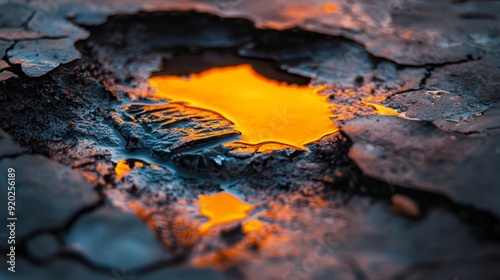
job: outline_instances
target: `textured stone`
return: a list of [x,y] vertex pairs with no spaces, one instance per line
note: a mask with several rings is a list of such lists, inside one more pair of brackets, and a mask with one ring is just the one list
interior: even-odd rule
[[145,274],[144,276],[141,276],[141,279],[147,280],[166,279],[173,279],[194,280],[198,279],[215,280],[219,280],[228,279],[217,272],[213,269],[207,268],[194,268],[188,267],[190,268],[168,268],[153,272]]
[[22,149],[13,141],[9,135],[2,130],[0,130],[0,158],[5,156],[18,154],[22,152]]
[[[50,229],[63,226],[74,215],[84,208],[92,205],[96,203],[98,199],[97,194],[89,182],[79,173],[66,166],[39,155],[24,155],[14,158],[6,158],[0,162],[0,170],[4,170],[0,175],[0,182],[2,197],[7,197],[7,169],[11,168],[15,169],[16,179],[16,209],[15,214],[22,222],[17,222],[16,232],[16,236],[18,240],[22,239],[27,234],[36,230],[46,229]],[[0,216],[4,221],[7,215],[7,211],[3,211]]]
[[71,229],[66,238],[66,240],[70,247],[81,254],[92,262],[99,265],[117,268],[124,267],[131,270],[154,264],[158,262],[167,260],[170,256],[150,227],[133,214],[124,212],[118,208],[113,206],[107,206],[81,217]]
[[0,73],[0,81],[5,81],[11,78],[19,77],[17,75],[9,71],[3,71],[1,72]]
[[39,260],[46,260],[58,253],[60,246],[59,240],[57,240],[56,236],[49,234],[44,234],[28,240],[27,246],[29,255]]
[[374,279],[409,279],[400,275],[419,275],[420,277],[410,279],[446,279],[433,277],[438,274],[451,279],[493,279],[500,274],[495,264],[500,256],[500,246],[494,243],[477,239],[473,234],[450,214],[440,210],[433,211],[424,219],[420,221],[397,216],[391,211],[391,205],[383,203],[374,203],[367,200],[356,198],[350,202],[351,214],[345,232],[347,239],[334,251],[341,256],[352,256],[352,266],[354,271],[362,272],[367,278]]
[[0,40],[0,55],[2,55],[2,58],[5,53],[6,53],[7,49],[11,47],[14,43],[15,42],[9,41]]
[[[21,257],[16,260],[16,272],[13,273],[4,268],[0,272],[0,277],[4,280],[26,280],[34,278],[38,280],[70,279],[75,280],[86,280],[90,279],[95,280],[111,280],[109,279],[122,280],[119,278],[114,279],[112,272],[106,273],[93,271],[84,265],[78,262],[70,260],[56,260],[44,266],[34,265]],[[0,258],[3,262],[6,257]],[[119,272],[116,276],[120,276]]]
[[7,55],[9,60],[12,64],[20,64],[24,72],[31,77],[39,77],[54,69],[61,64],[70,62],[81,57],[80,53],[75,49],[73,40],[66,38],[64,39],[46,39],[25,41],[17,42],[11,50],[9,50]]
[[366,175],[394,184],[407,186],[429,191],[442,193],[461,204],[468,204],[500,214],[500,207],[495,198],[499,188],[494,169],[500,162],[500,155],[497,142],[500,136],[497,132],[492,131],[489,135],[479,135],[475,137],[466,136],[461,134],[443,132],[428,122],[411,121],[390,116],[371,116],[348,121],[342,129],[354,143],[349,152],[349,156],[353,159]]
[[0,60],[0,71],[6,68],[10,67],[10,65],[4,60]]

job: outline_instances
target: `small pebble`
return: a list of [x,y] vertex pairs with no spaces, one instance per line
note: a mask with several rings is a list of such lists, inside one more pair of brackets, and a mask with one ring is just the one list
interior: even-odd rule
[[409,197],[398,194],[394,194],[391,198],[391,199],[393,206],[394,212],[398,214],[413,218],[418,217],[420,213],[418,204],[413,200]]

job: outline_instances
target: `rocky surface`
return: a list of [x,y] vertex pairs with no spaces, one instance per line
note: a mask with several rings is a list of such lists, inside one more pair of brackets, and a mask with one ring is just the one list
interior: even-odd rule
[[75,250],[94,263],[99,265],[111,267],[126,267],[132,270],[166,260],[170,257],[168,253],[163,250],[161,242],[157,239],[152,230],[135,215],[132,213],[125,213],[121,210],[113,206],[107,206],[82,217],[73,225],[66,238],[66,242],[71,250]]
[[[17,228],[18,247],[17,274],[1,270],[2,279],[84,279],[297,279],[492,279],[499,278],[500,241],[497,170],[500,163],[498,85],[500,76],[499,59],[498,3],[494,1],[353,1],[277,1],[268,9],[262,9],[263,1],[122,1],[118,2],[75,1],[0,1],[0,81],[0,169],[16,168],[18,216],[24,222]],[[155,98],[146,79],[159,72],[185,76],[208,68],[250,63],[261,75],[281,81],[324,86],[340,131],[308,145],[306,151],[284,146],[279,150],[230,142],[239,134],[223,116]],[[218,226],[203,234],[198,229],[207,219],[199,213],[200,194],[231,193],[253,207],[247,219]],[[6,249],[2,241],[2,261]]]
[[[37,230],[50,229],[62,225],[67,222],[78,212],[98,202],[98,196],[82,175],[63,165],[45,158],[39,155],[23,155],[13,158],[6,158],[2,160],[0,164],[3,169],[14,168],[19,179],[15,182],[22,187],[17,188],[16,196],[19,201],[29,201],[29,203],[22,203],[17,208],[17,214],[24,217],[24,222],[19,224],[16,229],[17,237],[21,239],[26,237],[30,233]],[[7,198],[7,176],[5,172],[1,177],[4,183],[2,183],[2,196]],[[7,217],[7,212],[2,212],[2,217],[5,221]],[[51,201],[56,198],[62,202],[56,204]],[[36,215],[32,215],[32,213],[40,213]]]

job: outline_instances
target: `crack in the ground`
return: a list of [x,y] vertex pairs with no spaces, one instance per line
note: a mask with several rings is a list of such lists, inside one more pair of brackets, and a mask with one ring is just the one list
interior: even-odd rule
[[[386,100],[388,101],[389,100],[395,96],[399,94],[418,91],[423,90],[425,89],[427,82],[428,79],[432,76],[432,72],[437,69],[447,66],[452,65],[457,65],[466,63],[474,61],[478,61],[482,59],[484,56],[482,56],[475,59],[471,58],[454,62],[449,62],[437,64],[428,64],[421,66],[411,66],[412,67],[421,68],[425,68],[426,70],[423,77],[422,77],[418,88],[408,89],[401,91],[397,91],[388,96]],[[409,66],[411,65],[398,64],[395,62],[393,62],[400,66],[407,67],[411,67]]]
[[19,153],[6,154],[1,156],[0,157],[0,161],[4,160],[5,159],[13,159],[30,153],[25,152],[21,152]]

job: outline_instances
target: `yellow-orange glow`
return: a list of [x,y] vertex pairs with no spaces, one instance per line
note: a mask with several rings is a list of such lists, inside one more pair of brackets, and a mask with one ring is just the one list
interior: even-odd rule
[[391,108],[386,107],[380,104],[372,102],[373,101],[380,102],[384,101],[385,97],[378,98],[368,97],[362,99],[362,103],[368,105],[372,106],[377,114],[382,115],[391,115],[398,116],[399,112],[398,111]]
[[262,230],[263,227],[261,222],[257,220],[250,220],[252,221],[245,222],[243,225],[243,232],[248,233],[254,231],[258,231]]
[[244,219],[248,216],[248,212],[254,207],[243,202],[236,197],[226,192],[222,192],[217,194],[207,195],[202,194],[197,202],[200,207],[200,213],[209,218],[209,221],[203,224],[200,229],[200,232],[204,232],[211,228],[211,227],[227,223],[240,221]]
[[272,142],[289,145],[303,149],[305,144],[312,142],[328,134],[339,131],[330,119],[332,115],[326,97],[317,93],[324,87],[311,88],[307,86],[290,85],[266,78],[255,72],[249,64],[211,69],[198,74],[191,74],[188,79],[176,76],[157,76],[150,78],[150,86],[156,90],[155,97],[168,99],[174,102],[183,102],[192,107],[216,112],[234,124],[234,128],[242,134],[239,142],[251,145]]
[[326,14],[332,13],[336,11],[336,5],[329,3],[331,4],[326,4],[322,6],[311,4],[287,5],[281,9],[281,13],[287,18],[290,19],[302,20],[316,16],[320,16]]
[[120,160],[117,164],[115,168],[116,180],[121,180],[127,173],[131,171],[131,169],[128,164],[126,160]]
[[335,12],[336,8],[337,7],[333,4],[326,4],[323,6],[323,10],[328,13]]
[[[121,180],[126,174],[132,170],[127,160],[123,159],[118,162],[115,168],[115,172],[116,180]],[[132,168],[135,167],[143,167],[144,165],[143,163],[139,162],[133,162],[132,164]]]

